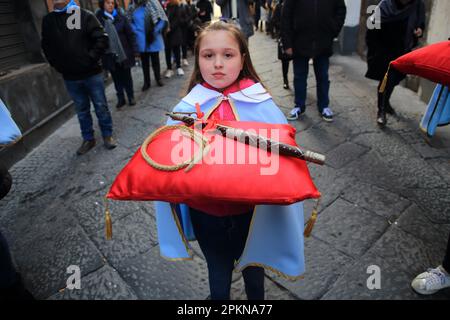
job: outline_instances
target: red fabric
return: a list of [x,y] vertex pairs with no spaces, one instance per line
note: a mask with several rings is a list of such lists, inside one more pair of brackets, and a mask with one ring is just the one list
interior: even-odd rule
[[[312,181],[305,161],[291,157],[278,156],[278,170],[272,175],[261,175],[263,168],[269,169],[272,165],[262,162],[267,154],[254,147],[242,144],[215,134],[206,132],[204,136],[209,139],[212,150],[220,150],[220,146],[230,144],[236,148],[243,148],[245,155],[245,164],[225,164],[207,164],[216,153],[211,152],[203,159],[203,163],[197,164],[187,173],[183,170],[168,172],[155,169],[144,160],[139,149],[133,157],[116,178],[107,196],[111,199],[122,200],[144,200],[148,201],[157,200],[175,203],[184,203],[195,208],[201,206],[206,202],[232,202],[240,205],[275,204],[287,205],[310,198],[319,198],[320,194]],[[167,131],[158,136],[149,144],[147,151],[150,157],[159,163],[168,165],[178,163],[183,160],[191,158],[192,154],[197,151],[198,147],[190,138],[182,137],[182,145],[191,146],[193,150],[190,154],[183,154],[181,158],[176,161],[172,161],[174,149],[180,146],[180,141],[171,139],[171,131]],[[295,129],[289,125],[272,124],[253,122],[231,121],[219,121],[221,124],[246,130],[253,129],[259,134],[295,146]],[[249,164],[251,155],[257,155],[257,164]],[[278,129],[278,137],[272,135],[271,129]]]
[[[231,121],[236,120],[233,113],[231,106],[227,100],[224,100],[215,111],[211,114],[209,119],[220,120],[226,120]],[[255,84],[254,80],[248,79],[242,79],[239,84],[235,83],[227,88],[221,93],[227,97],[230,93],[234,93],[245,89]],[[211,90],[217,90],[205,82],[201,85]]]
[[416,75],[447,86],[450,85],[450,40],[427,46],[402,56],[391,63],[394,68],[403,73]]

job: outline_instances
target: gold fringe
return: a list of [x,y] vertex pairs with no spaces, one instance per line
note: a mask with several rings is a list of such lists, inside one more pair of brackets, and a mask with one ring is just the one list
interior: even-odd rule
[[379,90],[379,93],[384,93],[387,83],[388,79],[388,78],[389,73],[391,65],[390,63],[387,71],[385,75],[382,83]]
[[320,198],[319,198],[316,203],[311,215],[310,219],[308,221],[304,231],[304,237],[309,238],[312,232],[312,230],[313,228],[318,216],[318,207],[320,202]]
[[108,200],[105,196],[105,224],[106,240],[111,240],[112,238],[112,222],[111,215],[109,210],[108,201]]

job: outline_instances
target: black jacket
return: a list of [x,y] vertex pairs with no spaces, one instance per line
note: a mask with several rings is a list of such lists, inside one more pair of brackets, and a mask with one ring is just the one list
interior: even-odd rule
[[67,27],[67,22],[71,15],[66,13],[51,12],[44,17],[42,24],[42,40],[41,45],[45,55],[50,65],[63,75],[64,79],[69,80],[81,80],[99,73],[102,71],[99,61],[101,57],[109,46],[108,36],[94,14],[81,8],[80,24],[81,28],[72,30]]
[[[132,68],[135,64],[135,54],[139,51],[137,46],[136,39],[135,35],[129,22],[125,16],[119,12],[115,18],[113,23],[120,39],[123,48],[126,54],[127,58],[122,64],[124,68]],[[114,71],[115,58],[110,55],[105,55],[102,57],[103,67],[106,69]],[[103,10],[99,10],[96,15],[97,18],[103,27],[105,24],[105,18]]]
[[281,24],[281,35],[284,48],[293,48],[294,56],[309,57],[314,57],[320,55],[332,56],[333,39],[339,35],[345,20],[346,14],[346,8],[344,0],[284,0],[283,4]]

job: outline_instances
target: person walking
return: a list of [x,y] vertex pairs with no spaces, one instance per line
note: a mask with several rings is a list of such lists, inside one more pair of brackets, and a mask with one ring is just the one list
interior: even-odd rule
[[150,69],[150,65],[149,61],[151,60],[155,80],[158,86],[162,87],[159,52],[164,49],[164,44],[163,35],[169,24],[168,19],[161,4],[158,0],[135,0],[135,3],[131,13],[129,15],[131,18],[131,25],[136,37],[137,45],[140,56],[144,79],[142,91],[148,90],[151,86]]
[[[99,61],[109,47],[108,35],[94,14],[78,7],[74,0],[53,0],[54,11],[47,14],[43,19],[41,45],[49,64],[62,74],[67,89],[73,101],[80,125],[83,142],[81,146],[77,151],[77,155],[83,155],[93,148],[96,143],[90,106],[90,100],[93,103],[105,146],[108,149],[114,149],[117,145],[113,138],[113,126],[111,114],[106,100],[102,69]],[[73,14],[72,10],[78,10],[80,17],[80,28],[69,29],[67,25],[69,17]]]
[[366,42],[368,50],[367,55],[367,64],[368,68],[365,76],[370,79],[379,81],[377,103],[377,123],[382,126],[386,125],[387,121],[386,114],[396,114],[389,101],[394,89],[406,75],[394,71],[383,94],[379,92],[386,72],[387,72],[390,62],[411,51],[417,46],[419,37],[422,37],[425,27],[425,7],[422,0],[382,0],[376,11],[379,15],[373,15],[368,19],[375,24],[379,18],[380,28],[376,28],[368,29],[366,35]]
[[124,91],[126,92],[129,105],[131,106],[136,104],[134,96],[133,85],[133,81],[131,73],[131,67],[135,65],[135,54],[138,50],[135,39],[135,35],[127,19],[122,12],[118,10],[118,5],[116,0],[101,0],[98,2],[99,10],[96,15],[101,24],[104,26],[109,38],[110,48],[102,58],[103,69],[104,68],[111,72],[115,87],[117,96],[117,103],[116,108],[121,108],[126,104]]
[[[184,76],[184,71],[181,66],[181,47],[184,43],[183,32],[183,26],[185,23],[185,16],[182,8],[179,0],[169,0],[168,2],[166,11],[170,26],[167,36],[166,58],[166,62],[168,71],[172,71],[172,53],[175,58],[176,67],[176,71],[178,76]],[[167,72],[166,77],[170,77],[169,75]]]
[[295,106],[290,113],[288,120],[296,120],[305,113],[306,109],[307,78],[309,71],[309,59],[313,58],[314,69],[317,85],[317,90],[318,110],[324,120],[328,122],[333,122],[333,113],[329,105],[329,89],[330,85],[329,76],[329,59],[333,52],[333,41],[338,35],[343,26],[346,15],[346,6],[344,0],[284,0],[281,23],[281,33],[282,43],[285,50],[286,54],[293,57],[295,98]]

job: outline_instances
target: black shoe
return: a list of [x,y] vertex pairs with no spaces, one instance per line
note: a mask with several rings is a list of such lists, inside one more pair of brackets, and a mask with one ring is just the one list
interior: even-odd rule
[[289,84],[290,83],[286,80],[284,80],[283,88],[287,90],[289,90],[290,89]]
[[132,99],[129,99],[129,105],[132,106],[136,105],[136,102],[134,98],[130,98]]
[[81,146],[77,151],[77,155],[83,155],[85,154],[93,148],[96,144],[96,143],[95,139],[91,140],[84,140]]
[[117,110],[118,109],[121,109],[122,107],[126,105],[126,104],[125,100],[119,100],[116,105]]
[[377,115],[377,124],[382,127],[386,126],[387,122],[386,114],[385,112],[379,111]]
[[162,81],[160,80],[162,79],[157,79],[156,81],[158,86],[161,87],[164,85]]
[[112,137],[111,136],[109,137],[105,137],[103,138],[104,142],[104,145],[106,149],[111,150],[117,147],[117,145]]
[[142,91],[146,91],[147,90],[151,87],[150,83],[144,83],[143,88],[142,86]]

